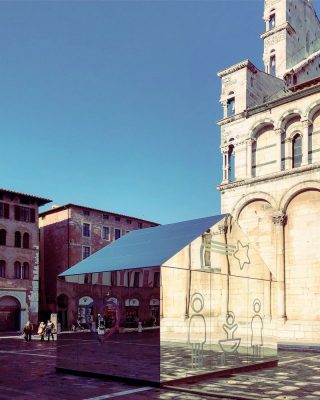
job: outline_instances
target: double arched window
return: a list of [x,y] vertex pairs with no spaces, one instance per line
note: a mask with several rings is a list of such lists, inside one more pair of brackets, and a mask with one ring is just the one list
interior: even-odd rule
[[17,260],[14,264],[15,276],[16,279],[29,279],[29,263],[25,262],[22,264],[18,261]]
[[29,248],[30,246],[30,237],[29,233],[25,232],[22,236],[21,232],[17,231],[15,233],[15,247],[19,248],[23,247],[24,248]]

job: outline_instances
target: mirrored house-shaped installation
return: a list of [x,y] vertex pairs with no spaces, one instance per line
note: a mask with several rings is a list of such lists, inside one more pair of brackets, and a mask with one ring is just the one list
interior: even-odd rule
[[254,247],[228,214],[150,228],[132,232],[62,273],[58,279],[58,295],[65,299],[65,311],[73,322],[69,330],[58,334],[57,368],[74,372],[91,373],[163,384],[210,374],[218,374],[277,364],[277,349],[275,325],[271,310],[271,273]]

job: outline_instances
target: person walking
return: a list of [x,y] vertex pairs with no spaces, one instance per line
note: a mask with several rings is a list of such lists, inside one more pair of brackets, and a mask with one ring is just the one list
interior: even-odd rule
[[50,320],[47,321],[46,330],[47,339],[49,342],[50,338],[51,337],[53,341],[54,339],[53,332],[54,326],[53,322]]
[[44,321],[41,321],[38,328],[38,332],[37,332],[41,339],[39,340],[44,341],[44,337],[46,332],[46,325]]
[[24,326],[23,330],[25,335],[24,337],[27,342],[32,340],[32,335],[33,327],[30,321],[28,320],[26,324]]

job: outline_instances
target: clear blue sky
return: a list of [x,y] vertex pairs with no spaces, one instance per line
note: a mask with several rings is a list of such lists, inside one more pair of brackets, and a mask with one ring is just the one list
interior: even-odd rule
[[262,0],[213,0],[206,1],[1,1],[0,6],[0,83],[0,127],[2,142],[0,165],[2,173],[2,187],[51,198],[55,204],[76,203],[166,223],[216,214],[220,213],[220,196],[215,186],[221,181],[221,158],[219,148],[219,131],[216,121],[222,117],[222,111],[219,103],[220,81],[215,73],[248,57],[257,67],[262,68],[262,42],[258,35],[264,31]]

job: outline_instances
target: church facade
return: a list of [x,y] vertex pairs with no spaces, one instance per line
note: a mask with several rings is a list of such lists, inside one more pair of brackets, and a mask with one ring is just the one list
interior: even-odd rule
[[221,213],[230,213],[247,235],[251,245],[257,249],[271,272],[272,302],[271,307],[273,319],[277,320],[279,342],[317,343],[320,339],[320,238],[318,227],[318,220],[320,213],[320,23],[312,4],[311,0],[264,0],[265,32],[261,35],[264,45],[263,59],[265,71],[259,70],[250,60],[245,60],[218,73],[222,83],[221,100],[223,108],[223,119],[217,122],[221,129],[221,145],[223,177],[218,189],[221,193]]

